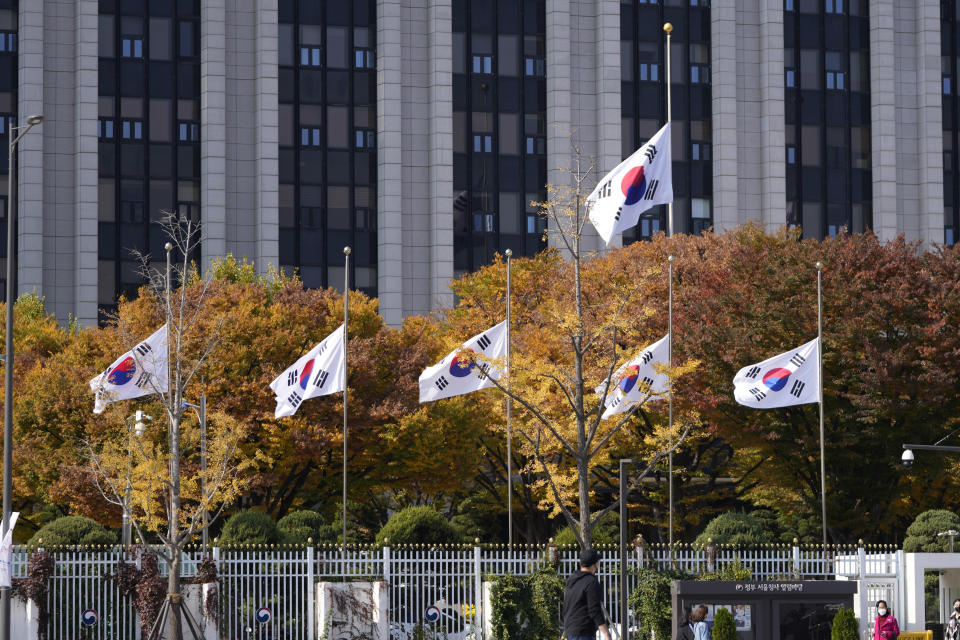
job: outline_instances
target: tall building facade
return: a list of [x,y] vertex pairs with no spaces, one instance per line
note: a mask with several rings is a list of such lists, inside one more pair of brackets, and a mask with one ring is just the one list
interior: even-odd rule
[[[203,238],[195,258],[201,265],[228,253],[299,273],[307,287],[344,286],[343,246],[352,246],[350,285],[378,297],[387,322],[454,304],[449,280],[484,265],[509,247],[516,255],[534,255],[550,242],[532,203],[546,198],[545,183],[567,183],[578,150],[604,173],[648,139],[667,119],[667,85],[672,102],[675,232],[694,233],[755,222],[769,229],[798,224],[808,237],[872,230],[882,238],[953,244],[960,226],[960,99],[957,92],[960,33],[956,0],[740,0],[29,0],[0,0],[0,137],[10,142],[11,128],[33,113],[46,119],[20,141],[17,159],[18,291],[40,293],[56,316],[93,324],[142,283],[134,252],[162,256],[163,235],[157,224],[166,211],[202,224]],[[667,228],[667,208],[658,206],[617,242],[637,242]],[[669,73],[663,24],[672,23]],[[3,165],[0,187],[8,186],[9,168]],[[594,236],[587,247],[603,248]]]

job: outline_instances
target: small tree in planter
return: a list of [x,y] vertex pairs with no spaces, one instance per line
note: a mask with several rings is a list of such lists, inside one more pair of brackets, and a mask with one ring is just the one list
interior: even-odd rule
[[714,624],[712,632],[712,640],[737,640],[737,636],[735,623],[733,615],[729,609],[717,608],[714,618]]
[[832,623],[831,636],[831,640],[857,640],[859,633],[858,624],[853,611],[854,610],[841,607],[834,616]]

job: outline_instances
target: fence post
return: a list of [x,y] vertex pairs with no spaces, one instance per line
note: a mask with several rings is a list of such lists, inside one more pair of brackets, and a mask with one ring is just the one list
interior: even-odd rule
[[[862,637],[865,631],[869,631],[869,624],[867,620],[868,610],[868,604],[866,560],[866,553],[863,541],[861,538],[858,542],[858,591],[859,597],[858,618],[860,621],[860,632]],[[903,614],[901,611],[901,618]]]
[[479,626],[480,631],[479,638],[486,638],[484,626],[483,595],[481,553],[481,548],[478,546],[474,546],[474,573],[475,583],[474,587],[475,591],[474,608],[474,624]]
[[317,614],[316,595],[315,562],[314,548],[312,544],[305,549],[307,566],[307,597],[308,605],[307,628],[307,637],[311,640],[316,640],[316,618]]
[[794,537],[792,551],[792,562],[793,568],[792,568],[794,579],[801,580],[800,559],[800,551],[797,538]]

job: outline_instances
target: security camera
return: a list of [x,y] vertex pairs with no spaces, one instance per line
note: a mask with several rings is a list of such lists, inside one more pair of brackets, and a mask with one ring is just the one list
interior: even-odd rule
[[904,467],[909,468],[913,465],[914,461],[914,455],[913,451],[909,449],[905,449],[902,454],[901,459]]

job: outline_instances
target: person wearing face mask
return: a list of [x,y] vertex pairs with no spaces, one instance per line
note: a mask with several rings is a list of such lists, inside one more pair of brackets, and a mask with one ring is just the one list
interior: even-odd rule
[[880,600],[876,603],[878,615],[875,622],[874,640],[896,640],[899,636],[900,632],[897,620],[891,613],[885,600]]
[[956,599],[953,604],[953,612],[950,616],[945,629],[944,640],[960,640],[960,599]]

